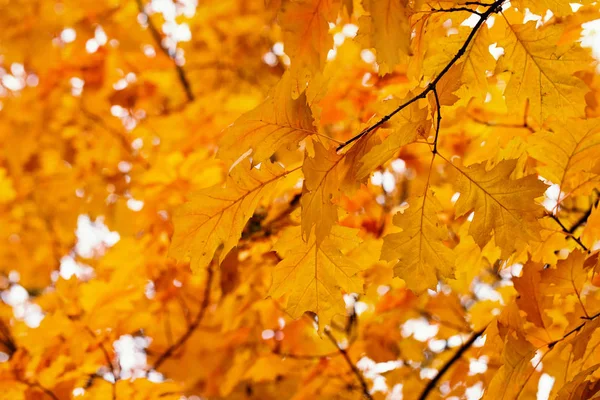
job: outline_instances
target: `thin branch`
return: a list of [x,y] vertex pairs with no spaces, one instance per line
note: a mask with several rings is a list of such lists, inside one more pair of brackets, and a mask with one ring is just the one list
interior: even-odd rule
[[571,235],[572,234],[581,226],[587,223],[587,221],[593,210],[593,209],[597,207],[600,201],[600,196],[585,212],[581,217],[568,231]]
[[337,348],[339,353],[341,354],[353,373],[359,381],[361,386],[364,398],[370,400],[374,400],[370,393],[366,382],[363,376],[360,371],[352,361],[347,353],[346,349],[341,348],[335,338],[327,328],[325,334]]
[[427,385],[419,397],[419,400],[425,400],[433,389],[435,388],[440,380],[447,371],[459,360],[460,360],[464,353],[470,349],[474,343],[484,332],[486,328],[484,328],[479,331],[475,332],[468,341],[463,344],[454,355],[453,357],[448,360],[444,366],[440,369],[436,375]]
[[535,133],[534,128],[528,125],[526,120],[521,124],[515,124],[482,120],[470,114],[469,116],[473,122],[484,125],[490,127],[501,127],[513,129],[528,129],[531,133]]
[[442,9],[432,9],[428,12],[431,13],[444,13],[459,12],[464,11],[472,13],[480,16],[484,15],[482,13],[477,11],[478,10],[471,9],[467,7],[452,7],[454,8]]
[[551,213],[547,213],[547,215],[555,221],[561,228],[566,235],[571,238],[583,249],[587,252],[589,253],[589,249],[581,242],[580,238],[576,237],[560,220],[557,216]]
[[[116,369],[110,356],[108,352],[103,343],[100,340],[98,343],[101,350],[104,356],[106,362],[113,376],[114,381],[112,387],[112,396],[113,400],[117,400],[116,388],[116,384],[119,379]],[[97,340],[98,339],[95,333],[87,326],[84,327],[92,337]]]
[[32,383],[27,382],[23,382],[25,383],[29,386],[33,388],[36,388],[40,390],[50,397],[54,400],[59,400],[57,396],[50,390],[42,386],[40,383],[36,382]]
[[302,360],[311,360],[318,359],[336,357],[342,354],[337,350],[329,353],[319,354],[302,354],[286,353],[282,353],[275,350],[273,353],[282,357],[283,358],[288,358]]
[[132,158],[132,159],[140,162],[144,168],[148,168],[151,166],[146,159],[139,154],[132,154],[132,145],[123,132],[107,124],[105,120],[99,116],[88,110],[84,107],[81,107],[82,114],[90,120],[106,131],[114,137],[129,154]]
[[182,85],[187,97],[188,101],[194,101],[195,98],[191,89],[191,85],[188,79],[182,66],[177,63],[174,55],[170,53],[169,49],[163,44],[163,39],[161,34],[153,23],[149,15],[145,10],[142,0],[136,0],[138,7],[140,13],[144,15],[147,21],[149,29],[156,43],[163,53],[169,57],[172,61],[175,67],[178,77]]
[[589,317],[581,317],[586,320],[585,321],[565,334],[564,334],[562,338],[558,339],[547,344],[545,345],[551,350],[552,350],[556,344],[557,344],[563,341],[573,334],[580,331],[588,322],[592,321],[597,318],[600,317],[600,312],[597,313]]
[[484,12],[482,13],[480,18],[473,28],[462,46],[455,55],[434,80],[429,83],[425,89],[423,89],[421,93],[410,99],[382,118],[376,123],[365,129],[361,132],[337,147],[336,151],[339,151],[345,147],[373,131],[381,126],[402,110],[418,100],[426,97],[428,93],[434,90],[437,84],[456,62],[463,56],[474,37],[490,15],[498,11],[505,0],[497,0]]
[[438,138],[441,122],[442,117],[441,116],[441,106],[437,90],[434,85],[433,91],[434,97],[435,97],[437,113],[437,119],[435,135],[433,147],[432,151],[434,155],[437,154],[437,150]]
[[201,322],[210,302],[210,290],[212,285],[213,271],[210,265],[207,269],[207,275],[206,286],[204,292],[204,296],[200,308],[196,317],[192,323],[189,326],[185,333],[173,344],[166,349],[158,358],[150,370],[156,370],[176,351],[185,344],[198,327]]

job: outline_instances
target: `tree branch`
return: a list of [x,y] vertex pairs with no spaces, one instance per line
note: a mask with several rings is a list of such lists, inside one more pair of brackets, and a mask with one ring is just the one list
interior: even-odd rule
[[567,236],[568,237],[572,238],[579,246],[587,252],[589,253],[589,249],[581,242],[580,238],[576,237],[560,220],[557,216],[551,213],[547,213],[547,215],[551,218],[560,226],[562,230]]
[[156,43],[161,50],[165,55],[171,59],[175,67],[178,77],[182,85],[187,97],[188,101],[194,101],[195,98],[191,89],[191,85],[188,79],[182,66],[177,63],[175,57],[170,53],[168,48],[162,44],[162,39],[163,39],[161,34],[153,23],[149,15],[145,10],[142,0],[136,0],[138,6],[139,12],[145,16],[147,20],[148,27]]
[[496,0],[486,11],[482,13],[480,18],[473,28],[463,45],[455,55],[434,80],[429,83],[425,89],[419,94],[402,104],[389,114],[386,115],[380,120],[345,142],[339,145],[336,150],[339,151],[345,147],[359,139],[378,128],[389,120],[395,115],[402,110],[418,100],[426,97],[428,93],[434,90],[437,84],[450,69],[464,54],[466,50],[478,31],[490,15],[498,11],[505,0]]
[[425,400],[433,389],[435,388],[440,380],[447,371],[459,360],[460,360],[464,353],[470,349],[474,343],[484,332],[486,328],[484,328],[479,331],[475,332],[468,341],[463,344],[450,360],[448,360],[444,366],[440,369],[436,375],[427,385],[419,397],[419,400]]
[[435,135],[433,147],[432,151],[434,155],[437,154],[437,150],[438,138],[440,127],[442,117],[441,116],[441,106],[437,91],[437,90],[434,86],[433,91],[434,96],[436,103],[436,109],[437,119]]
[[432,9],[428,12],[433,13],[444,13],[459,12],[463,11],[472,13],[477,15],[482,16],[482,13],[477,11],[478,10],[471,9],[467,7],[452,7],[454,8],[442,9]]
[[597,207],[600,201],[600,196],[585,212],[581,217],[568,231],[572,235],[578,228],[586,223],[594,208]]
[[337,348],[339,353],[341,354],[353,373],[359,381],[361,386],[364,398],[370,400],[374,400],[370,393],[366,382],[363,376],[360,371],[352,361],[349,356],[346,350],[341,348],[335,338],[327,328],[325,334]]
[[207,277],[203,300],[197,315],[193,322],[191,323],[185,333],[173,344],[166,349],[158,358],[149,371],[152,370],[157,370],[168,358],[172,356],[174,352],[184,345],[198,327],[201,322],[210,302],[210,290],[212,285],[213,271],[210,265],[207,269]]

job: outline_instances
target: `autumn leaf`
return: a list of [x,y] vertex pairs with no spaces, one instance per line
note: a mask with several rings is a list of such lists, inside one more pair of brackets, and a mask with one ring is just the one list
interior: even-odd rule
[[540,175],[554,183],[559,185],[561,191],[569,195],[578,190],[584,191],[593,185],[593,180],[600,178],[592,172],[594,165],[591,155],[600,149],[600,126],[595,119],[584,121],[571,118],[568,123],[554,122],[547,129],[530,136],[530,145],[528,151],[531,156],[544,164],[538,168]]
[[540,215],[540,207],[535,203],[534,199],[542,195],[546,186],[533,175],[528,176],[515,180],[509,179],[516,165],[516,159],[502,162],[487,172],[484,164],[478,164],[466,168],[453,166],[457,173],[457,186],[460,196],[456,204],[456,212],[458,216],[464,215],[470,211],[475,212],[469,231],[479,246],[483,247],[490,239],[493,232],[495,242],[502,250],[502,258],[506,257],[515,250],[523,247],[529,241],[539,239],[539,227],[536,217]]
[[505,93],[510,110],[517,113],[522,113],[528,103],[529,115],[541,122],[552,116],[561,118],[584,115],[579,101],[588,92],[585,83],[574,74],[583,69],[592,62],[588,51],[572,43],[559,45],[559,40],[562,34],[563,28],[559,23],[549,23],[537,30],[534,21],[521,25],[509,22],[506,16],[501,19],[505,27],[505,36],[497,43],[505,49],[505,54],[498,59],[497,72],[507,71],[511,74]]
[[251,167],[246,163],[242,163],[232,171],[228,178],[224,188],[219,185],[202,191],[193,196],[191,200],[180,208],[174,218],[178,228],[174,235],[171,253],[174,257],[181,259],[190,257],[193,270],[197,271],[209,264],[215,252],[219,246],[223,245],[223,249],[219,258],[221,262],[229,252],[237,243],[246,224],[263,198],[269,196],[276,188],[278,182],[298,169],[286,170],[276,164],[263,163],[260,167]]
[[418,293],[428,289],[435,288],[439,278],[453,278],[455,256],[451,249],[445,246],[443,242],[448,239],[448,233],[438,218],[441,208],[433,193],[427,193],[427,195],[409,200],[409,208],[402,213],[395,214],[393,221],[395,225],[403,228],[402,232],[387,235],[384,239],[381,258],[388,261],[397,261],[394,270],[395,275],[406,281],[408,287]]
[[273,272],[273,282],[268,295],[275,297],[288,296],[286,310],[293,318],[297,318],[307,311],[311,311],[319,315],[321,321],[327,325],[333,316],[344,313],[344,305],[342,293],[362,292],[362,281],[358,273],[364,268],[344,255],[358,245],[359,241],[355,232],[346,228],[338,227],[322,242],[317,242],[315,236],[311,235],[306,242],[303,238],[299,228],[291,228],[284,232],[274,248],[283,259],[275,268]]
[[218,157],[233,162],[250,150],[253,163],[260,163],[268,158],[280,148],[297,142],[309,135],[316,133],[313,123],[312,113],[304,93],[294,101],[290,94],[292,84],[290,74],[286,73],[262,104],[240,117],[225,131],[220,143]]
[[369,15],[361,17],[359,21],[363,35],[368,35],[368,38],[362,39],[376,49],[377,60],[380,65],[380,73],[384,74],[392,71],[397,64],[399,64],[403,57],[410,54],[411,30],[410,18],[412,11],[408,1],[404,0],[386,0],[382,1],[372,0],[367,0],[363,4]]
[[329,51],[333,42],[332,36],[329,32],[329,23],[334,21],[341,4],[339,0],[289,0],[284,2],[279,17],[283,32],[284,41],[286,45],[286,52],[291,60],[291,94],[294,99],[298,99],[304,91],[316,72],[323,69]]

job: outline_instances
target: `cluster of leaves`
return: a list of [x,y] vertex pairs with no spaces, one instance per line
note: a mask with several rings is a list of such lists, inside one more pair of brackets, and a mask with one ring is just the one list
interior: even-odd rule
[[600,395],[600,280],[598,273],[600,241],[600,86],[591,50],[581,44],[583,25],[600,18],[600,5],[591,1],[341,0],[164,0],[17,0],[2,4],[0,41],[0,397],[14,399],[333,399],[534,398],[587,399]]

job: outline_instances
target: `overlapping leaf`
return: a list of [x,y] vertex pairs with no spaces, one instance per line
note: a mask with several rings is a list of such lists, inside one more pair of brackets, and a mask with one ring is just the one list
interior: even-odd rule
[[427,289],[432,289],[436,287],[439,278],[453,278],[455,256],[452,250],[442,243],[448,239],[448,232],[438,218],[441,208],[433,192],[428,192],[425,196],[409,199],[409,208],[402,213],[395,214],[393,223],[402,228],[402,232],[390,234],[385,237],[381,256],[382,260],[398,261],[394,268],[395,275],[406,281],[408,287],[415,292],[419,293]]
[[299,228],[290,228],[286,230],[273,249],[284,259],[275,268],[273,272],[273,281],[269,294],[274,297],[288,296],[286,310],[292,317],[297,318],[307,311],[311,311],[318,314],[320,321],[327,324],[335,314],[344,314],[343,293],[362,292],[362,279],[357,275],[364,267],[345,255],[359,244],[356,232],[350,229],[336,226],[324,241],[318,242],[313,234],[305,241]]
[[509,178],[516,166],[516,160],[510,160],[501,162],[488,172],[483,164],[477,164],[467,168],[461,167],[455,167],[458,172],[457,190],[461,193],[456,205],[456,215],[464,215],[471,211],[475,212],[469,231],[479,246],[483,247],[490,239],[493,232],[495,241],[502,251],[502,257],[506,258],[515,250],[525,247],[530,240],[535,240],[539,238],[539,225],[536,218],[541,215],[542,209],[534,200],[545,192],[546,186],[533,175],[514,180]]
[[251,167],[245,162],[238,165],[231,173],[224,187],[219,185],[202,191],[193,196],[190,201],[179,208],[174,217],[174,222],[176,229],[172,240],[171,253],[176,258],[183,259],[189,256],[191,260],[192,270],[198,271],[209,263],[218,247],[223,245],[223,250],[220,257],[221,262],[229,251],[237,244],[246,223],[252,216],[261,199],[271,194],[275,190],[277,183],[298,169],[286,170],[277,164],[263,163],[259,168]]

